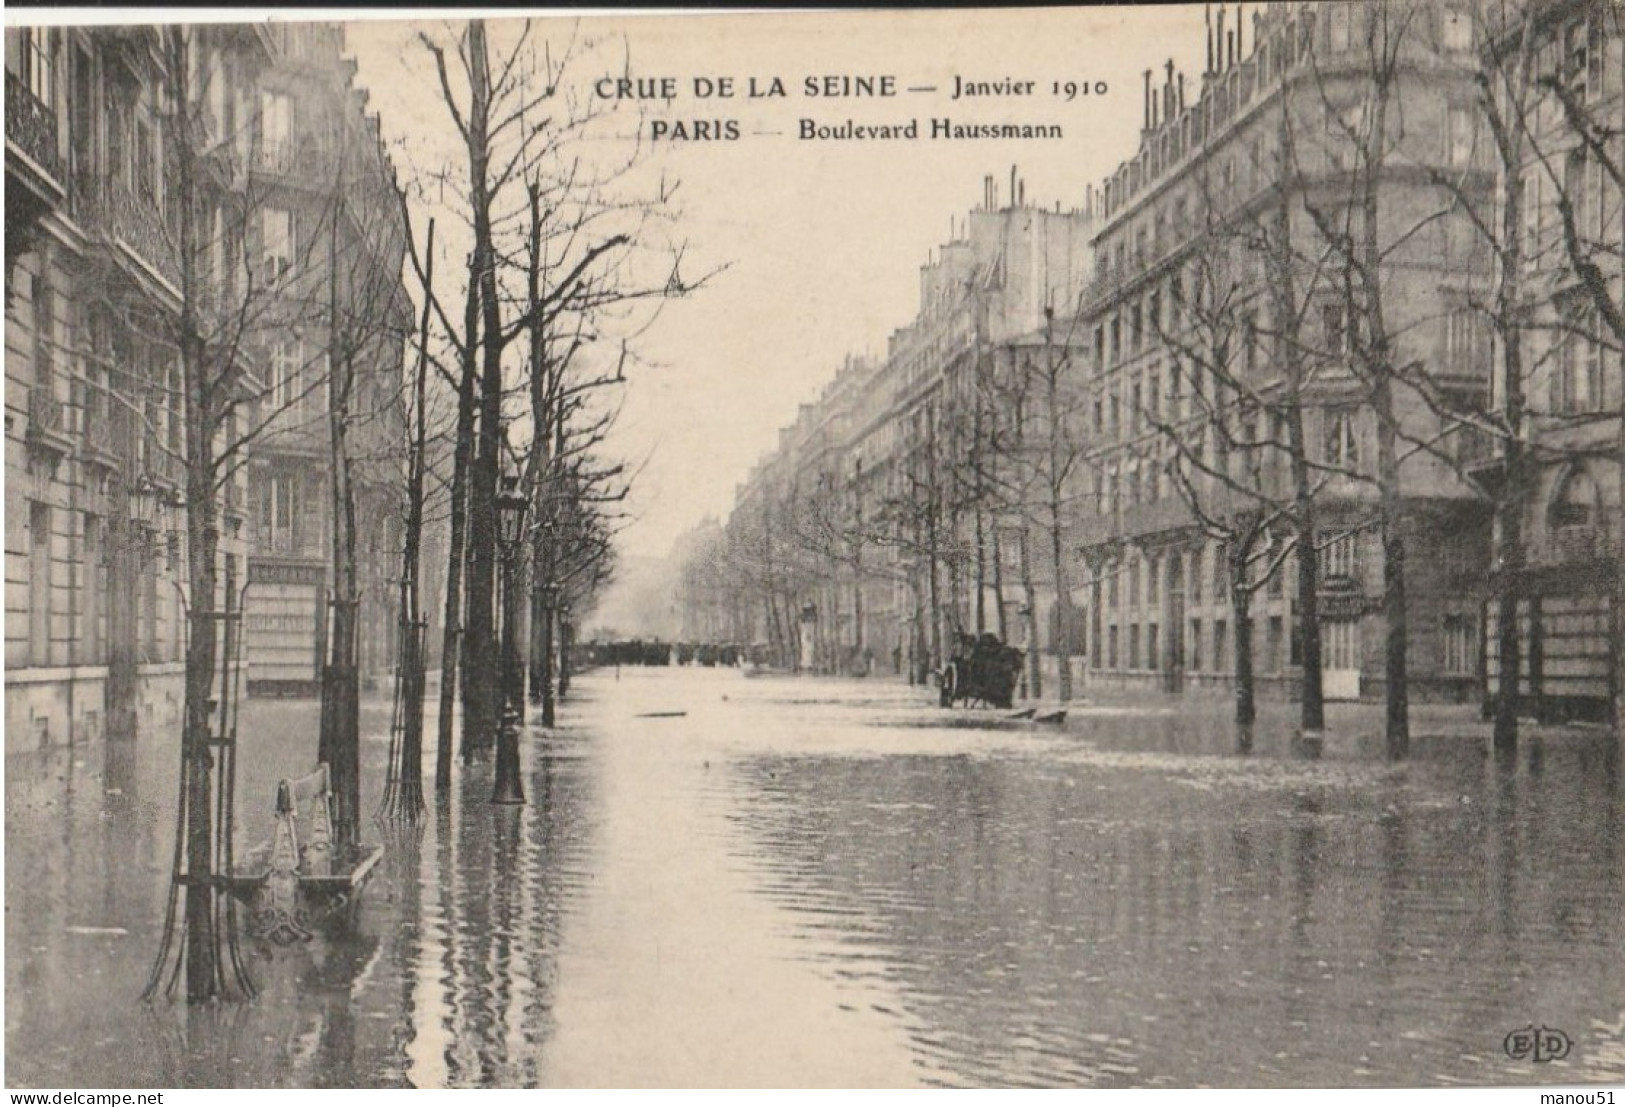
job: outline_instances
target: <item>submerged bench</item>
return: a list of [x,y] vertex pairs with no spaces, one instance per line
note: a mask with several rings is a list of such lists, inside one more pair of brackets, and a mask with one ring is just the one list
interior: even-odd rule
[[383,854],[381,846],[361,847],[352,866],[336,862],[334,854],[333,799],[328,766],[321,762],[314,771],[300,778],[286,778],[278,783],[272,839],[254,852],[258,862],[235,880],[254,911],[252,933],[282,946],[311,939],[316,925],[335,917],[353,923],[361,889]]

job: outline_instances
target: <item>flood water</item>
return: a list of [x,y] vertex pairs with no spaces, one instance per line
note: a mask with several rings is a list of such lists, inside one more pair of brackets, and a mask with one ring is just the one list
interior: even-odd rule
[[[1400,767],[1381,763],[1375,710],[1335,711],[1323,760],[1297,761],[1267,719],[1251,758],[1234,757],[1220,704],[1199,700],[1074,707],[1064,728],[934,708],[925,694],[893,683],[746,677],[731,670],[626,670],[579,677],[557,731],[524,737],[526,807],[490,806],[490,767],[471,766],[416,833],[367,833],[388,847],[353,936],[286,948],[247,944],[258,999],[199,1009],[137,1001],[158,946],[174,831],[177,749],[162,737],[8,756],[6,763],[6,1085],[15,1088],[159,1086],[1308,1086],[1581,1083],[1625,1080],[1625,788],[1610,734],[1594,730],[1533,733],[1508,764],[1486,757],[1483,728],[1460,709],[1417,711],[1414,759]],[[238,807],[243,847],[268,834],[275,780],[307,770],[315,752],[316,705],[252,702],[243,710]],[[1537,1065],[1502,1051],[1507,1033],[1531,1024],[1561,1029],[1573,1042],[1567,1059]],[[387,744],[388,703],[371,702],[365,713],[366,811],[376,808]]]

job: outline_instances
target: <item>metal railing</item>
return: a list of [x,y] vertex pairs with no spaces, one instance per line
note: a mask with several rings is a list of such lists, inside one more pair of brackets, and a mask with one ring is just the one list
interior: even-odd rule
[[57,121],[52,109],[30,90],[18,75],[7,69],[6,76],[6,100],[5,131],[8,141],[15,143],[27,156],[48,172],[58,176],[60,169],[57,142]]
[[28,405],[29,427],[32,434],[47,433],[60,436],[66,434],[65,404],[52,393],[49,382],[36,383],[30,391]]

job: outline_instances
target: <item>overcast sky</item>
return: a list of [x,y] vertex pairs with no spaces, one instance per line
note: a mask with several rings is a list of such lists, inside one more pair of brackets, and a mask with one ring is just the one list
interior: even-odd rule
[[[679,236],[689,243],[684,278],[725,264],[728,268],[700,293],[668,307],[638,343],[646,362],[635,369],[615,443],[622,457],[649,460],[636,485],[622,549],[634,555],[663,556],[677,535],[708,514],[725,518],[738,484],[803,402],[814,397],[849,353],[883,353],[888,333],[912,319],[918,302],[918,268],[982,196],[983,176],[993,174],[1005,196],[1012,165],[1018,166],[1029,204],[1081,206],[1085,192],[1134,150],[1142,117],[1143,71],[1174,57],[1194,98],[1204,50],[1202,5],[1136,8],[609,17],[546,21],[546,36],[559,41],[574,32],[627,51],[633,78],[674,78],[678,98],[620,110],[618,134],[648,136],[651,121],[737,120],[738,141],[660,142],[652,149],[650,169],[681,181]],[[449,127],[413,25],[369,22],[351,25],[347,42],[406,177],[451,154]],[[946,115],[956,122],[1060,124],[1061,140],[801,141],[796,134],[803,117],[821,124],[928,122]],[[803,94],[807,76],[894,76],[898,96],[872,99],[810,99]],[[1032,81],[1030,94],[949,100],[956,81]],[[733,77],[734,100],[695,99],[694,78]],[[570,91],[589,98],[598,78],[619,73],[602,63],[577,66]],[[1057,81],[1108,88],[1068,102],[1052,92]],[[750,99],[748,81],[767,91],[776,76],[788,96]],[[624,157],[626,145],[601,139],[603,158]]]

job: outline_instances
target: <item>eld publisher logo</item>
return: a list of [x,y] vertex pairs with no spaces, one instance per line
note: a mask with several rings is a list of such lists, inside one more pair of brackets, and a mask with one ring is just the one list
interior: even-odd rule
[[1503,1047],[1508,1057],[1517,1060],[1530,1060],[1536,1063],[1544,1063],[1567,1058],[1572,1045],[1570,1038],[1563,1031],[1543,1026],[1537,1029],[1532,1024],[1524,1028],[1510,1032],[1504,1040]]

